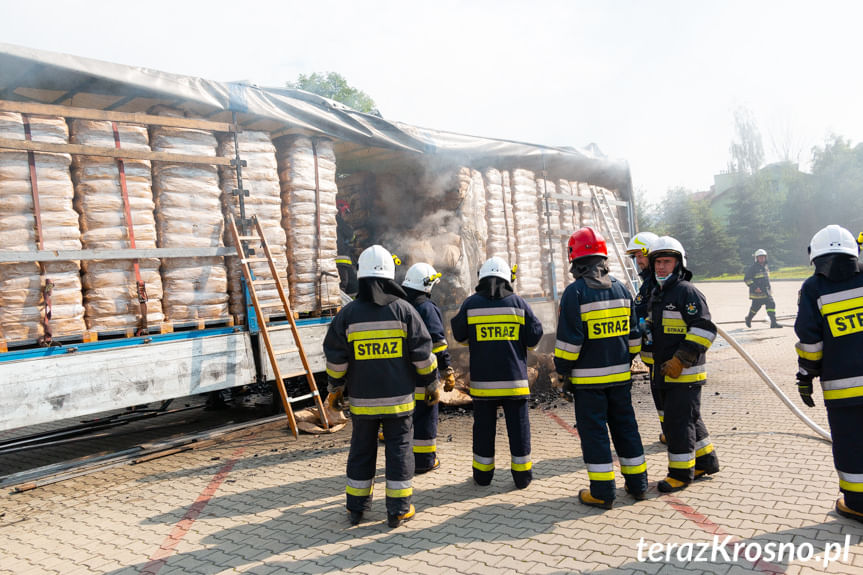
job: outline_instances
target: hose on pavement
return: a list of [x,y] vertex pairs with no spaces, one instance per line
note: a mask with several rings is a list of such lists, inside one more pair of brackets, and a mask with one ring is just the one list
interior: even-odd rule
[[719,335],[729,343],[782,401],[796,416],[820,436],[827,441],[832,443],[832,439],[830,433],[819,426],[801,411],[783,392],[771,379],[755,360],[748,354],[738,342],[723,329],[717,325],[717,331]]

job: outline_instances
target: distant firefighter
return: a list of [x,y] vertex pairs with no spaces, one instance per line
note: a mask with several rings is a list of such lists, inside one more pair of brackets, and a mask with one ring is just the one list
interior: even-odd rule
[[769,269],[767,263],[767,252],[761,248],[752,253],[755,261],[747,268],[744,277],[744,281],[749,288],[749,297],[751,301],[750,311],[745,319],[746,326],[751,328],[751,321],[763,304],[769,317],[771,328],[779,328],[783,327],[776,320],[775,304],[769,279]]

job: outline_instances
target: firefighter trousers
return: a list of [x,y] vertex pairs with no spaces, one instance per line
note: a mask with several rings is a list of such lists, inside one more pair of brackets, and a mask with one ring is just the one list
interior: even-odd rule
[[412,415],[383,418],[369,417],[353,417],[351,442],[347,463],[347,497],[346,506],[349,511],[368,511],[371,506],[378,448],[378,429],[382,425],[385,439],[386,513],[393,515],[403,515],[409,511],[412,497],[412,479],[414,475],[414,460],[411,447],[413,431],[412,426]]
[[429,406],[422,400],[416,402],[413,418],[414,429],[413,434],[413,450],[416,472],[430,471],[434,466],[437,458],[436,447],[436,441],[439,411],[438,404]]
[[828,420],[831,431],[834,462],[840,481],[840,489],[844,497],[846,506],[857,512],[863,513],[863,444],[860,440],[861,421],[863,421],[863,404],[854,406],[827,407]]
[[664,402],[664,390],[655,383],[653,379],[653,366],[648,366],[650,370],[650,389],[653,400],[658,416],[662,433],[665,434]]
[[590,481],[590,492],[593,497],[606,501],[615,500],[615,481],[613,461],[609,439],[609,432],[617,454],[626,486],[632,493],[644,493],[647,489],[647,477],[645,456],[631,400],[631,384],[602,388],[580,388],[576,386],[574,397],[576,423],[584,459]]
[[684,383],[676,383],[662,388],[664,396],[665,430],[667,440],[668,460],[668,476],[683,482],[692,482],[696,469],[707,473],[716,473],[719,469],[718,458],[701,415],[701,386]]
[[500,404],[504,412],[511,456],[511,471],[516,487],[526,488],[532,480],[531,444],[528,399],[524,398],[478,399],[474,398],[473,405],[474,416],[473,431],[473,476],[476,483],[483,486],[491,483],[494,473],[495,465],[494,461],[497,418],[497,409]]
[[769,296],[765,298],[752,299],[749,314],[750,318],[754,317],[763,304],[765,306],[768,316],[775,319],[775,300]]

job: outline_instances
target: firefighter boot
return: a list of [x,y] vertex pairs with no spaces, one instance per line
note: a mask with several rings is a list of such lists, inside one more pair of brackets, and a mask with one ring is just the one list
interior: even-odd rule
[[647,495],[645,491],[631,491],[628,485],[625,485],[624,488],[627,493],[631,495],[635,500],[640,501],[647,499]]
[[398,527],[402,522],[407,521],[414,517],[416,512],[413,504],[411,504],[409,510],[404,514],[400,515],[388,514],[388,526],[392,528]]
[[779,328],[783,327],[782,325],[777,322],[775,312],[773,313],[769,313],[770,324],[769,328]]
[[855,511],[851,509],[846,505],[844,501],[844,497],[840,497],[836,502],[835,507],[836,512],[840,515],[847,518],[853,519],[859,522],[863,523],[863,513]]
[[751,322],[753,318],[753,314],[748,314],[745,319],[745,323],[747,328],[751,328]]
[[354,526],[359,524],[363,517],[363,511],[357,511],[349,510],[349,516],[350,524]]
[[658,482],[657,487],[660,492],[666,493],[670,493],[680,491],[686,488],[690,484],[682,481],[669,476],[662,481]]
[[579,500],[583,504],[609,510],[613,508],[613,500],[603,500],[595,498],[591,495],[589,489],[581,489],[579,492]]

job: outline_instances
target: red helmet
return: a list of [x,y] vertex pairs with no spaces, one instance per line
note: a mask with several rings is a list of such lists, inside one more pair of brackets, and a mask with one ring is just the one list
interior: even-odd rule
[[571,262],[577,259],[588,256],[599,255],[607,257],[607,248],[605,240],[602,235],[590,227],[583,227],[574,232],[570,238],[568,244],[569,261]]

